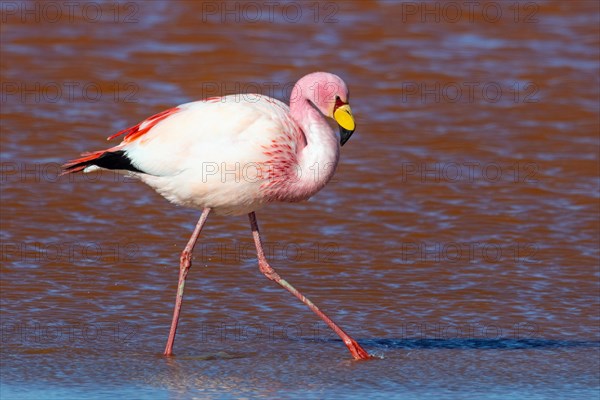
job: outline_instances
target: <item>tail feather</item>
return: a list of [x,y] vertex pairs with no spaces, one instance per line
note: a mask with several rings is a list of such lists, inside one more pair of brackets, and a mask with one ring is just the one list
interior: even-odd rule
[[122,143],[106,150],[87,153],[82,154],[82,157],[69,161],[62,166],[63,170],[62,175],[84,171],[87,167],[95,166],[102,168],[116,170],[123,170],[145,173],[134,166],[132,161],[121,148],[128,143],[132,142],[149,132],[157,124],[171,115],[181,110],[178,106],[154,115],[132,127],[123,130],[109,137],[108,141],[121,135],[125,135]]
[[84,153],[80,158],[69,161],[62,166],[63,170],[62,175],[81,171],[91,166],[96,166],[100,168],[115,170],[125,170],[135,172],[143,172],[133,165],[132,160],[127,156],[123,150],[112,151],[106,150],[88,153]]

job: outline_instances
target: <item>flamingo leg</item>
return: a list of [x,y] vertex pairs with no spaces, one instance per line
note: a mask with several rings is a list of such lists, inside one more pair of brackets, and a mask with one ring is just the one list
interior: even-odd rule
[[164,354],[166,356],[171,356],[173,353],[173,347],[178,323],[182,302],[186,278],[191,265],[191,261],[193,250],[202,229],[211,210],[210,208],[205,208],[202,213],[190,239],[181,254],[180,259],[180,268],[178,286],[175,305],[168,339]]
[[269,265],[265,257],[255,213],[251,212],[249,215],[253,238],[256,246],[259,266],[260,271],[269,279],[274,281],[283,287],[309,307],[315,313],[335,331],[340,337],[348,348],[354,359],[359,360],[370,359],[371,357],[357,342],[348,335],[339,327],[313,303],[290,284],[279,276],[275,270]]

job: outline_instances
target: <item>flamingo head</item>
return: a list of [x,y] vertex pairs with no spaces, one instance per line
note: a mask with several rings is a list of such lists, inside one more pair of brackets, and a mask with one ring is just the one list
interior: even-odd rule
[[349,91],[344,81],[336,75],[324,72],[316,72],[305,76],[300,80],[295,88],[304,91],[303,95],[313,107],[320,111],[321,114],[335,120],[339,126],[340,136],[340,144],[343,146],[349,139],[354,132],[356,127],[349,103]]

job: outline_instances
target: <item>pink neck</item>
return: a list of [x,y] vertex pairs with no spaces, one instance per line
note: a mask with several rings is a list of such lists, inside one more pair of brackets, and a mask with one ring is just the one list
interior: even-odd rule
[[301,128],[306,138],[306,146],[298,151],[298,170],[299,178],[294,179],[290,188],[290,194],[294,193],[293,197],[302,200],[314,195],[330,180],[334,173],[339,157],[339,144],[337,136],[320,111],[309,102],[309,96],[313,93],[310,89],[315,87],[315,81],[305,82],[301,80],[297,83],[292,92],[290,107],[291,115]]

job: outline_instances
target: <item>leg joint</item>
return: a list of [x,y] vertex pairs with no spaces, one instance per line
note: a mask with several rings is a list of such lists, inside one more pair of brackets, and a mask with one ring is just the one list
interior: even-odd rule
[[180,266],[183,268],[189,268],[191,265],[192,253],[187,250],[185,250],[181,253],[180,260]]

